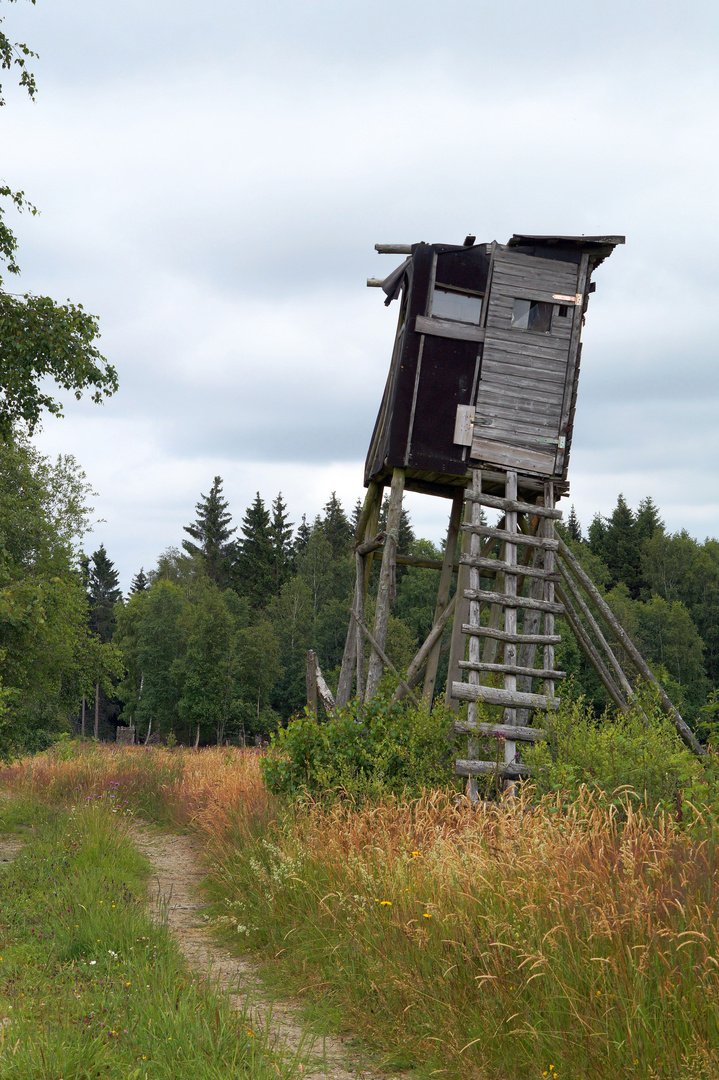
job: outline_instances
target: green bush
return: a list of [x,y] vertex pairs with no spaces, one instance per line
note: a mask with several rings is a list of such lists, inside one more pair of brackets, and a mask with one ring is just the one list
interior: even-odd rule
[[307,709],[273,734],[271,750],[261,764],[265,783],[274,794],[293,795],[306,791],[315,794],[332,790],[359,797],[395,794],[415,795],[425,788],[454,786],[454,742],[450,735],[453,716],[439,703],[431,709],[417,707],[405,702],[391,703],[390,692],[382,692],[367,706],[355,701],[322,723]]
[[700,790],[704,776],[704,764],[686,748],[668,719],[660,710],[656,701],[647,696],[638,701],[636,707],[627,715],[608,710],[598,719],[584,697],[573,699],[571,693],[563,698],[560,709],[542,719],[541,725],[547,732],[547,740],[523,750],[522,760],[532,769],[532,779],[540,794],[559,791],[576,794],[581,784],[609,793],[626,786],[640,794],[651,807],[661,803],[673,806]]

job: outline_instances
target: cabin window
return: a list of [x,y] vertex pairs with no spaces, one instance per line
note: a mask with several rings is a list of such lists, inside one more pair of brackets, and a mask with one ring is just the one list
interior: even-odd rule
[[442,286],[436,286],[433,292],[431,314],[434,317],[478,325],[480,321],[482,306],[482,296],[448,289]]
[[558,315],[560,318],[564,318],[568,317],[569,309],[568,305],[559,305],[558,311]]
[[511,327],[541,333],[550,333],[553,309],[553,305],[545,302],[515,298],[513,307]]

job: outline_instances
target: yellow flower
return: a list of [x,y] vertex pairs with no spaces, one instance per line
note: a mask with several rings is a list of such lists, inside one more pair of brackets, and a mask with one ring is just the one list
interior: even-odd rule
[[431,918],[431,913],[425,912],[424,914],[423,912],[423,917],[428,919]]
[[415,857],[419,857],[421,853],[418,851],[414,850],[411,852],[411,856],[414,858]]
[[380,902],[381,906],[391,906],[393,902],[386,900],[384,900]]

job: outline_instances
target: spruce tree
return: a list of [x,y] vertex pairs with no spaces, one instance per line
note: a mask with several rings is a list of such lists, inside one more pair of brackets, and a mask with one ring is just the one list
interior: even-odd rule
[[265,606],[269,597],[273,594],[275,553],[271,533],[271,523],[270,516],[258,491],[255,500],[245,513],[241,525],[242,538],[239,543],[236,568],[241,591],[248,597],[252,605],[257,608]]
[[349,552],[352,535],[352,529],[335,491],[333,491],[329,500],[324,507],[324,515],[321,521],[320,526],[331,547],[334,557],[338,558],[346,556]]
[[132,595],[145,592],[148,589],[149,585],[148,579],[144,572],[144,567],[141,567],[140,571],[134,576],[131,583],[130,594]]
[[636,516],[636,532],[640,544],[643,544],[646,540],[650,540],[657,530],[664,531],[664,523],[660,517],[659,510],[653,500],[649,495],[641,500]]
[[570,538],[577,542],[582,542],[582,537],[581,526],[578,517],[577,517],[574,504],[572,504],[569,515],[566,522],[566,530]]
[[228,528],[232,516],[228,511],[228,503],[222,493],[222,477],[215,476],[209,495],[201,494],[201,500],[196,504],[197,518],[194,523],[183,528],[197,543],[183,538],[182,547],[190,555],[201,558],[210,580],[221,587],[227,584],[234,546],[230,541],[230,537],[236,532],[236,528]]
[[357,527],[359,523],[363,507],[362,499],[358,498],[353,509],[351,519],[351,524],[353,535],[356,535]]
[[102,543],[89,559],[83,558],[82,562],[85,578],[89,609],[89,624],[91,631],[97,635],[102,642],[109,642],[113,634],[115,624],[114,605],[123,598],[119,586],[119,576]]
[[274,594],[278,595],[282,586],[291,574],[293,561],[292,524],[288,519],[287,508],[283,500],[281,491],[272,503],[272,514],[269,527],[269,533],[273,550]]
[[303,513],[300,525],[297,530],[294,545],[294,553],[295,557],[301,555],[306,549],[312,530],[307,521],[306,515]]
[[608,522],[605,536],[603,557],[612,574],[615,583],[624,582],[635,600],[638,596],[641,588],[641,570],[640,543],[637,532],[635,515],[621,493],[615,508]]

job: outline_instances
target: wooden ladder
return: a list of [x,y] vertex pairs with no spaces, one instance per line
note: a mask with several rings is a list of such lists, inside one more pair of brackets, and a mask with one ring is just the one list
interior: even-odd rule
[[[543,731],[530,725],[534,710],[556,710],[555,681],[566,674],[555,669],[555,647],[562,639],[555,631],[554,618],[565,610],[555,599],[555,584],[561,580],[554,567],[558,541],[554,535],[554,520],[561,518],[561,511],[556,510],[553,483],[547,481],[537,504],[518,500],[518,473],[506,471],[504,498],[482,491],[482,469],[475,469],[465,499],[464,543],[459,562],[468,568],[469,588],[463,588],[464,599],[469,602],[469,621],[460,628],[467,641],[461,652],[468,656],[457,664],[467,681],[452,681],[451,698],[469,703],[467,722],[455,722],[454,732],[468,736],[468,757],[456,761],[456,774],[469,778],[469,796],[477,799],[477,776],[497,771],[509,783],[528,773],[518,758],[517,744],[533,742],[543,737]],[[503,761],[477,760],[481,736],[498,739],[498,752],[503,739]],[[503,724],[477,722],[477,702],[503,707]],[[483,522],[483,507],[501,510],[504,516],[495,528]],[[487,685],[488,677],[503,676],[503,688]],[[481,588],[481,577],[494,578],[494,590]],[[532,680],[542,681],[542,693],[532,692]],[[536,665],[538,645],[542,647],[540,666]],[[521,633],[518,628],[518,612],[523,611]],[[482,620],[482,612],[489,606],[489,619]],[[502,662],[497,662],[498,648],[503,647]],[[491,477],[496,488],[496,471]],[[492,551],[499,546],[498,558]]]

